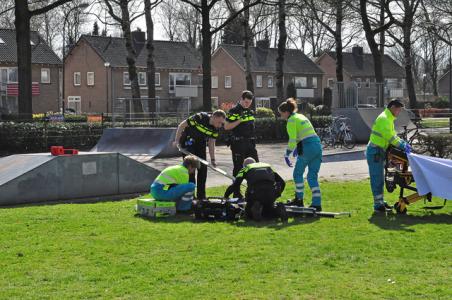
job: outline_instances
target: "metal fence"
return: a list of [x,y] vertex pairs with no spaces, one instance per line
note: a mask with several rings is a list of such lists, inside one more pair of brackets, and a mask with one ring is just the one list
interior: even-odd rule
[[176,122],[181,121],[189,116],[191,109],[191,100],[187,98],[172,98],[168,99],[154,98],[143,98],[139,99],[127,98],[116,98],[113,104],[112,117],[113,127],[118,126],[127,126],[128,123],[136,123],[145,122],[152,126],[166,121],[169,124],[173,124]]
[[367,82],[336,82],[332,88],[333,94],[333,107],[344,108],[366,108],[381,107],[387,99],[398,97],[403,98],[407,95],[406,89],[401,84],[395,83],[380,83],[365,81]]

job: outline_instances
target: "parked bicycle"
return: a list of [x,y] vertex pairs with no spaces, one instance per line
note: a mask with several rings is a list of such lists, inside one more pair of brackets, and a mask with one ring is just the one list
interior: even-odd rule
[[408,142],[412,147],[414,153],[421,154],[425,154],[428,150],[428,145],[426,145],[425,138],[429,135],[422,131],[422,127],[421,123],[422,119],[415,119],[411,121],[416,126],[409,128],[405,125],[402,132],[398,133],[398,136],[402,139]]
[[344,147],[348,149],[353,149],[356,144],[356,137],[351,128],[350,122],[350,118],[343,116],[333,117],[331,125],[323,130],[320,135],[321,140],[324,148],[329,147],[334,147],[339,146]]

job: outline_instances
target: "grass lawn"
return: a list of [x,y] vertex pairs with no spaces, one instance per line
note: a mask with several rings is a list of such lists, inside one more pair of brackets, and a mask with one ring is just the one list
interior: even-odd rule
[[423,118],[421,122],[422,127],[427,128],[440,128],[449,127],[449,118]]
[[[408,216],[373,216],[371,206],[372,199],[368,181],[342,183],[322,182],[323,208],[330,211],[352,211],[352,217],[343,219],[321,219],[309,218],[291,219],[286,224],[268,221],[259,223],[240,221],[234,223],[212,222],[195,222],[188,216],[150,220],[134,217],[134,200],[91,204],[67,204],[0,209],[0,299],[73,299],[84,298],[127,299],[162,298],[185,299],[333,299],[451,299],[452,253],[452,203],[440,210],[424,211],[422,201],[409,207]],[[209,189],[209,195],[222,195],[223,188]],[[289,183],[284,199],[293,194],[293,183]],[[396,192],[387,197],[390,203],[395,202]],[[437,198],[433,204],[443,204]]]

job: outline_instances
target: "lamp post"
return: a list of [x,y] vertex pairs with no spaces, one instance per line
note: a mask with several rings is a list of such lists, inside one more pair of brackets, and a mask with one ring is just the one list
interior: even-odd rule
[[424,72],[422,76],[423,78],[423,99],[425,105],[426,99],[426,75]]
[[[108,115],[109,109],[109,85],[108,70],[110,66],[110,61],[109,63],[108,61],[104,63],[105,68],[106,72],[106,105],[106,112]],[[110,112],[113,113],[113,111]]]
[[72,11],[76,10],[77,9],[84,9],[88,7],[90,5],[87,3],[82,3],[78,5],[71,8],[66,14],[63,23],[63,29],[62,34],[63,38],[62,57],[63,57],[62,74],[62,94],[61,105],[60,109],[61,109],[64,116],[64,112],[65,106],[64,108],[65,90],[65,59],[66,55],[65,46],[66,48],[65,41],[65,29],[67,20]]

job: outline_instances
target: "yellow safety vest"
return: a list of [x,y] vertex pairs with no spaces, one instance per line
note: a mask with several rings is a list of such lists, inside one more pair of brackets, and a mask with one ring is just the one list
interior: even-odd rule
[[297,147],[297,143],[309,137],[316,136],[317,135],[309,119],[305,116],[301,114],[293,113],[289,118],[287,122],[287,131],[289,138],[288,146],[288,150],[292,151]]
[[189,175],[188,170],[185,166],[181,165],[177,165],[175,166],[171,166],[166,168],[158,175],[154,181],[154,183],[157,183],[168,186],[172,184],[185,184],[189,182]]
[[398,148],[402,147],[404,143],[403,140],[398,137],[394,125],[395,117],[387,107],[377,118],[373,124],[369,142],[369,145],[376,147],[379,147],[386,151],[390,144]]

